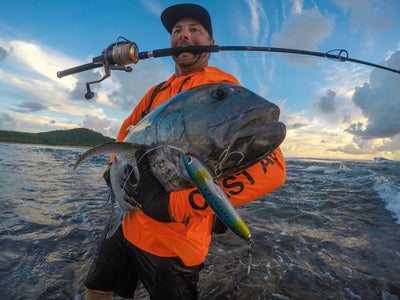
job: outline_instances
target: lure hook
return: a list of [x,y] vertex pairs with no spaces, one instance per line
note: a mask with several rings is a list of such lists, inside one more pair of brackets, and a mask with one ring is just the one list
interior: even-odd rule
[[243,262],[240,258],[240,263],[243,265],[247,265],[247,275],[249,275],[251,271],[251,267],[255,267],[259,265],[260,264],[253,264],[253,260],[254,248],[255,244],[254,240],[250,238],[248,241],[248,250],[247,248],[248,255],[248,259],[247,263]]

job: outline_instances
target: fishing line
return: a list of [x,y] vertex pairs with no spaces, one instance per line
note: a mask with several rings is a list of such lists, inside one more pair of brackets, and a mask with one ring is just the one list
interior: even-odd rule
[[214,171],[217,177],[220,177],[222,174],[223,169],[223,165],[224,165],[231,155],[238,154],[241,156],[240,160],[238,162],[239,165],[243,160],[245,156],[242,152],[238,151],[236,151],[230,152],[230,145],[228,145],[228,146],[220,155],[219,159],[219,163],[215,169]]
[[[165,148],[170,148],[182,153],[183,154],[185,154],[185,152],[182,148],[170,145],[159,145],[150,149],[149,149],[142,154],[136,161],[136,165],[138,165],[141,160],[144,159],[145,156],[158,149]],[[127,175],[127,179],[125,182],[123,186],[124,189],[126,185],[128,181],[128,180],[133,173],[134,172],[134,168],[132,168],[132,169],[128,176]],[[140,178],[136,181],[139,182]]]
[[[215,169],[215,174],[218,178],[222,173],[222,169],[224,164],[232,155],[237,154],[241,157],[240,158],[238,162],[240,164],[243,160],[245,156],[242,152],[238,151],[234,151],[232,152],[230,151],[230,147],[228,144],[228,147],[220,154],[218,166]],[[170,148],[176,150],[184,155],[185,155],[187,151],[186,151],[182,148],[176,146],[168,145],[159,145],[155,147],[148,150],[138,159],[136,163],[138,164],[144,157],[145,156],[158,149],[165,148]],[[129,175],[130,177],[131,173],[132,175],[133,169]]]

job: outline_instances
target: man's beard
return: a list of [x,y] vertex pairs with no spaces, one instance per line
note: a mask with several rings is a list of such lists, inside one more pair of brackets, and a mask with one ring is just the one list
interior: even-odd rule
[[182,66],[190,66],[195,63],[199,60],[199,54],[194,54],[187,52],[183,52],[176,56],[173,56],[174,62]]
[[188,52],[184,52],[176,56],[172,56],[175,63],[183,67],[188,67],[194,65],[199,62],[206,61],[208,60],[209,53],[201,53],[195,54]]
[[[183,67],[188,67],[195,64],[200,61],[207,59],[208,53],[201,53],[195,54],[188,52],[183,52],[176,56],[172,56],[174,61],[178,64]],[[181,42],[176,45],[176,47],[189,47],[196,46],[196,45],[189,43]]]

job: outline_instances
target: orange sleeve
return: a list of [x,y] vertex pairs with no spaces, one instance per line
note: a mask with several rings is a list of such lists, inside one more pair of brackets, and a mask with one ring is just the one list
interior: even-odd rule
[[[266,157],[259,162],[240,173],[226,178],[220,179],[219,182],[234,206],[242,205],[263,196],[282,185],[285,181],[286,177],[286,167],[283,155],[279,147],[272,154]],[[175,221],[180,222],[184,221],[189,217],[196,217],[214,214],[214,211],[206,204],[205,200],[201,195],[197,189],[190,189],[188,190],[178,191],[170,193],[170,212]]]

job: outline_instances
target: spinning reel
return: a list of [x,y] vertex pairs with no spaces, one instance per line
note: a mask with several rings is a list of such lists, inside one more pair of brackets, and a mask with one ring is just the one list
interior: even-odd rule
[[111,76],[111,70],[119,70],[127,72],[131,72],[133,68],[125,65],[132,64],[136,64],[139,59],[139,50],[136,44],[130,41],[123,37],[118,37],[115,43],[110,44],[107,48],[103,49],[102,55],[93,58],[91,63],[66,70],[57,72],[57,76],[60,78],[75,73],[96,68],[103,66],[105,73],[100,79],[90,82],[86,82],[86,87],[87,91],[85,97],[88,101],[94,97],[94,93],[90,89],[90,84],[98,83]]

